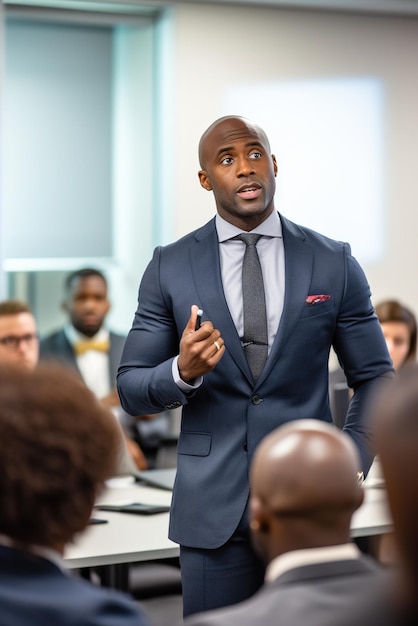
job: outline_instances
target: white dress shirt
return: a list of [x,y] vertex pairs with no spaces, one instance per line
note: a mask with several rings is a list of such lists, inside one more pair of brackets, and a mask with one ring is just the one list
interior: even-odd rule
[[[268,345],[270,350],[277,332],[283,310],[285,287],[285,261],[281,222],[278,213],[273,211],[269,217],[251,232],[262,235],[256,246],[262,270],[266,303],[268,330]],[[231,239],[243,231],[225,220],[217,214],[215,219],[219,245],[221,272],[224,294],[233,320],[239,336],[243,337],[242,264],[245,251],[245,242]],[[178,387],[185,392],[195,389],[202,384],[203,378],[196,379],[193,385],[185,383],[181,378],[178,369],[178,356],[173,360],[172,371],[174,380]]]
[[[86,386],[100,399],[106,396],[111,390],[109,371],[109,354],[95,350],[87,350],[84,354],[76,356],[76,362]],[[109,339],[109,331],[103,327],[92,337],[87,337],[79,332],[72,326],[66,326],[64,331],[69,342],[73,346],[80,341],[91,340],[105,341]]]
[[[250,233],[262,235],[256,246],[262,270],[266,303],[268,330],[268,342],[270,350],[277,332],[283,308],[285,285],[285,262],[281,223],[278,213],[273,211],[271,215]],[[225,297],[233,320],[239,336],[243,337],[244,332],[243,321],[242,276],[242,265],[246,246],[243,241],[231,239],[243,231],[217,215],[216,220],[216,228],[218,233],[221,269],[222,280]]]

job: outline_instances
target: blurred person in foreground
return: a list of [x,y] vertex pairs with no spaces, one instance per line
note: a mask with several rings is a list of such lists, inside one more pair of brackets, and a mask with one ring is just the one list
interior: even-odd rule
[[65,546],[88,525],[95,499],[107,478],[113,473],[117,454],[116,422],[110,412],[102,407],[84,384],[71,373],[60,368],[43,365],[31,370],[14,365],[1,364],[0,372],[0,626],[42,626],[49,624],[64,626],[148,626],[149,622],[137,604],[123,594],[95,586],[66,570],[63,558]]
[[18,300],[11,299],[0,302],[0,363],[11,363],[19,364],[31,369],[37,365],[39,356],[39,342],[36,324],[34,317],[28,305]]
[[344,626],[355,624],[367,624],[367,626],[416,626],[418,622],[418,446],[418,363],[406,365],[398,371],[395,378],[376,400],[372,414],[375,436],[375,444],[380,461],[385,482],[389,506],[393,519],[397,556],[397,564],[392,567],[394,579],[391,584],[379,586],[374,594],[369,594],[357,602],[350,614],[350,618],[343,622]]
[[338,625],[338,617],[351,609],[357,595],[383,575],[376,563],[361,553],[350,539],[351,516],[363,501],[363,491],[358,481],[357,470],[359,466],[358,453],[351,439],[334,427],[318,420],[297,420],[275,430],[264,439],[256,450],[250,472],[250,527],[254,545],[267,566],[264,586],[251,598],[240,604],[190,617],[184,622],[189,626],[261,625],[266,626],[299,626],[306,623],[312,626]]

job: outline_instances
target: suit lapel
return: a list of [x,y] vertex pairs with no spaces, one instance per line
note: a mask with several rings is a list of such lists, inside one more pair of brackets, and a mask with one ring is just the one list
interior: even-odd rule
[[62,329],[57,337],[58,350],[63,360],[67,362],[75,369],[81,374],[77,364],[76,357],[72,346],[68,340],[64,331]]
[[[191,248],[190,259],[194,281],[200,300],[199,305],[203,308],[205,315],[221,332],[223,336],[228,337],[227,350],[247,379],[253,384],[252,376],[237,332],[228,308],[223,290],[219,254],[219,246],[214,219],[196,233],[197,244]],[[294,329],[303,310],[311,281],[314,253],[311,245],[305,241],[304,232],[294,224],[281,216],[285,254],[285,294],[283,310],[277,334],[265,366],[257,382],[257,387],[263,382],[281,356],[287,341]],[[212,259],[216,259],[215,266]]]
[[219,246],[215,223],[215,219],[210,222],[196,233],[197,244],[190,249],[190,261],[196,290],[199,295],[199,305],[204,311],[205,317],[211,320],[215,328],[218,328],[223,336],[228,338],[226,346],[229,353],[246,378],[253,384],[252,376],[234,323],[230,314],[223,290],[222,280],[220,267]]
[[262,383],[268,375],[281,355],[288,339],[292,333],[303,310],[306,296],[309,292],[309,286],[311,282],[313,262],[313,250],[311,245],[306,242],[303,232],[291,222],[281,216],[285,257],[285,293],[283,310],[277,334],[265,366],[258,380],[258,384]]

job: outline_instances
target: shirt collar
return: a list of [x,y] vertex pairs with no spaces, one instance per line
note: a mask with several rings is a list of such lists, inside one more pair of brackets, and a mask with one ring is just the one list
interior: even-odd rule
[[287,571],[303,566],[325,562],[360,559],[361,554],[354,542],[340,545],[290,551],[277,557],[270,562],[266,570],[265,578],[266,582],[272,582]]
[[77,331],[72,325],[68,325],[63,329],[67,339],[70,343],[73,346],[80,341],[92,339],[91,340],[105,341],[109,339],[109,332],[107,328],[101,327],[97,333],[92,337],[88,337]]
[[[279,215],[275,210],[262,223],[251,231],[249,232],[272,237],[282,238],[282,227]],[[225,220],[217,213],[215,220],[219,243],[221,243],[234,237],[238,234],[242,233],[243,231]]]

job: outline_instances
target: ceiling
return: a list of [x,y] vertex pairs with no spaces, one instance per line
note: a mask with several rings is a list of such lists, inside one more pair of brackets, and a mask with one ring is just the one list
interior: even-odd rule
[[418,0],[0,0],[6,7],[20,9],[26,8],[63,9],[82,11],[123,14],[132,16],[149,15],[156,13],[163,7],[179,4],[202,4],[269,7],[297,8],[382,13],[405,15],[418,15]]

